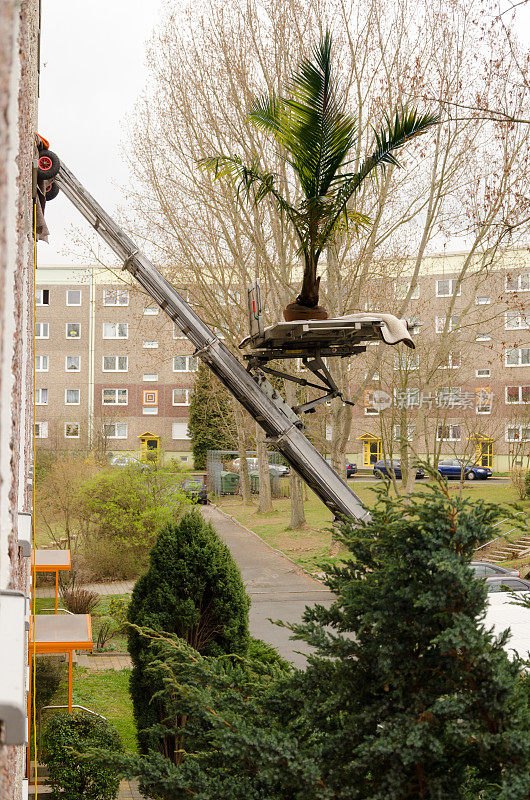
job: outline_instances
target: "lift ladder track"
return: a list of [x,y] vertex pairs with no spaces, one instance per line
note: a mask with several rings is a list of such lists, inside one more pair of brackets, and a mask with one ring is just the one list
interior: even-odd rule
[[200,357],[266,433],[268,442],[276,447],[290,465],[327,506],[336,518],[369,519],[369,513],[360,499],[338,475],[302,433],[303,424],[262,373],[251,374],[209,328],[125,233],[99,205],[62,162],[60,170],[55,180],[66,196],[123,262],[123,266],[178,326],[196,348],[196,355]]

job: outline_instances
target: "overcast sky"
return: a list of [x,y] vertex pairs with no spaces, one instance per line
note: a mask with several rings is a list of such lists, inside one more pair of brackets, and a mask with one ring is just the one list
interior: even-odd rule
[[[41,71],[39,117],[39,132],[50,140],[50,146],[81,181],[98,202],[111,214],[121,202],[119,186],[129,184],[130,177],[121,157],[120,146],[125,138],[124,119],[132,110],[136,100],[147,79],[145,64],[145,45],[161,14],[162,0],[42,0]],[[38,243],[38,263],[47,264],[72,263],[72,256],[64,252],[68,247],[72,224],[84,232],[92,229],[61,194],[46,207],[46,217],[50,232],[50,244]],[[518,10],[519,32],[526,42],[530,41],[530,4]],[[174,0],[174,5],[184,4],[185,0]]]
[[[81,181],[100,204],[111,213],[120,202],[119,185],[128,184],[128,172],[120,155],[120,144],[125,138],[123,126],[124,117],[130,113],[147,77],[145,65],[145,44],[160,16],[161,0],[42,0],[41,71],[39,113],[39,132],[50,141],[50,146]],[[51,243],[39,243],[38,260],[42,264],[70,263],[73,257],[60,253],[68,244],[68,229],[71,224],[87,231],[90,227],[61,194],[45,208]]]

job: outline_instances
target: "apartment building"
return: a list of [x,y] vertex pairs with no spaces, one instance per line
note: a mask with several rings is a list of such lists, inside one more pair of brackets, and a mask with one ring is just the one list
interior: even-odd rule
[[55,450],[94,450],[118,454],[124,452],[138,456],[148,441],[167,457],[177,457],[185,463],[191,462],[190,443],[187,431],[188,407],[198,363],[191,344],[151,299],[126,275],[99,268],[39,266],[36,278],[36,408],[35,431],[38,446]]
[[[397,453],[402,436],[419,457],[465,457],[502,471],[530,457],[530,255],[526,249],[506,251],[487,269],[471,267],[462,275],[466,253],[425,258],[406,313],[418,322],[415,351],[370,344],[365,354],[350,360],[351,393],[365,386],[354,409],[348,453],[360,466],[368,467],[385,454]],[[188,407],[197,363],[191,344],[129,277],[98,268],[40,266],[37,272],[36,431],[39,446],[57,450],[103,449],[108,453],[126,452],[139,455],[148,433],[166,455],[192,463],[187,429]],[[363,309],[398,313],[411,284],[405,269],[399,279],[372,280]]]
[[[406,438],[408,444],[419,456],[464,457],[503,472],[515,465],[530,467],[530,255],[527,249],[509,250],[497,258],[493,267],[461,273],[466,254],[428,257],[424,263],[417,282],[412,291],[407,315],[418,322],[415,338],[416,351],[389,352],[390,348],[368,347],[364,363],[352,370],[352,383],[372,378],[354,410],[350,445],[352,454],[360,466],[368,467],[385,453],[399,454],[400,441]],[[402,300],[409,292],[410,283],[405,274],[401,279],[386,287],[384,308],[375,299],[370,308],[397,312]]]

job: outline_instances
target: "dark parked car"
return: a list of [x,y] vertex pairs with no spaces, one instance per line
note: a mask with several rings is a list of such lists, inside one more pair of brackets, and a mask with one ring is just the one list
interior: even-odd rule
[[353,476],[353,475],[357,473],[357,464],[355,463],[347,462],[346,465],[346,477],[349,478]]
[[[345,468],[346,470],[346,477],[349,478],[357,472],[357,464],[355,463],[350,462],[346,462]],[[324,460],[331,466],[331,458],[328,457]]]
[[520,577],[520,573],[518,570],[506,568],[499,565],[483,561],[471,561],[470,566],[476,577],[482,577],[486,578],[493,577],[501,577],[505,575],[516,577]]
[[486,479],[492,475],[492,470],[489,468],[471,464],[465,465],[459,459],[445,459],[438,462],[438,470],[443,477],[450,478],[461,479],[463,471],[466,480]]
[[207,505],[208,500],[206,487],[202,481],[198,480],[185,480],[181,487],[184,494],[189,498],[200,504]]
[[514,591],[519,591],[530,592],[530,581],[524,579],[511,576],[506,576],[504,577],[491,577],[485,579],[488,593],[494,593]]
[[[391,473],[393,472],[396,479],[401,479],[402,475],[401,466],[401,462],[397,460],[388,461],[383,459],[378,461],[374,464],[373,471],[374,476],[378,478],[382,477],[391,477]],[[416,479],[424,478],[425,474],[424,470],[420,468],[416,468]]]

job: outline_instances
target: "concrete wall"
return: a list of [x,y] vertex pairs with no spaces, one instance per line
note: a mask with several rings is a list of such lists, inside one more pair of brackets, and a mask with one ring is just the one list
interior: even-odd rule
[[[32,388],[33,352],[32,347],[33,313],[32,307],[33,283],[32,190],[31,170],[37,114],[38,78],[39,0],[4,0],[0,5],[0,343],[0,589],[16,589],[29,592],[29,559],[19,556],[17,541],[17,511],[31,510],[31,494],[26,485],[32,458]],[[21,795],[24,753],[22,747],[7,747],[0,744],[0,800],[17,800]],[[2,658],[9,658],[9,653],[2,652]]]

